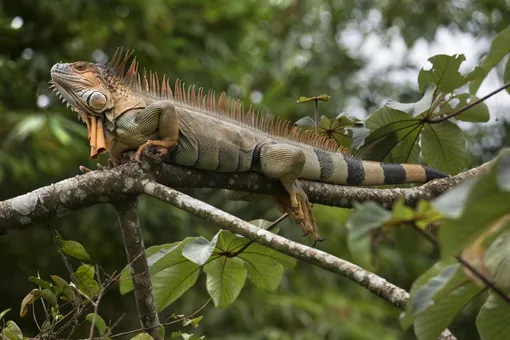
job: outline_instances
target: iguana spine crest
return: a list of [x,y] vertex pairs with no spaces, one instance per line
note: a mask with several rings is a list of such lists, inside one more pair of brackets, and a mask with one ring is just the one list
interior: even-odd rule
[[251,104],[246,112],[243,101],[228,97],[224,91],[216,101],[215,91],[209,90],[205,95],[202,87],[196,91],[194,85],[186,88],[185,84],[178,79],[175,83],[173,92],[168,78],[164,74],[161,83],[156,72],[144,70],[142,76],[139,71],[139,66],[135,56],[126,72],[126,66],[135,51],[127,49],[124,53],[122,48],[118,48],[112,58],[106,65],[113,69],[122,82],[130,86],[136,91],[160,100],[172,100],[193,109],[197,109],[205,113],[226,118],[251,128],[258,130],[271,136],[305,144],[331,152],[348,153],[346,148],[337,144],[334,140],[318,134],[313,130],[304,130],[298,127],[294,127],[291,121],[255,110]]

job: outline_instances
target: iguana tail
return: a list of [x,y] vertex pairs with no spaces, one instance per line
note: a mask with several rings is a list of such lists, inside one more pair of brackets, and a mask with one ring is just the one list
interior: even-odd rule
[[416,183],[424,183],[434,179],[447,177],[449,175],[433,168],[417,164],[396,164],[365,161],[340,153],[334,153],[325,151],[318,149],[313,149],[313,153],[305,151],[306,159],[306,164],[300,177],[305,179],[316,180],[334,184],[354,186],[363,186],[393,184]]

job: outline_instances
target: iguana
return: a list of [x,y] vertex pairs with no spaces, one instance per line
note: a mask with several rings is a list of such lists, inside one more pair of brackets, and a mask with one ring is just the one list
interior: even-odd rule
[[[136,150],[134,159],[138,161],[143,150],[150,145],[153,153],[169,162],[211,171],[228,172],[257,171],[270,178],[278,179],[290,196],[276,199],[280,210],[290,213],[306,235],[311,232],[315,241],[320,240],[311,206],[297,179],[304,179],[342,185],[356,186],[413,183],[422,183],[448,175],[429,167],[415,164],[387,164],[360,160],[346,154],[334,141],[309,130],[304,131],[289,122],[266,114],[257,113],[250,107],[246,112],[241,101],[228,99],[223,93],[217,102],[212,90],[206,94],[200,89],[196,92],[194,87],[185,87],[177,80],[173,93],[168,79],[164,75],[160,83],[157,74],[151,72],[140,75],[138,63],[129,50],[124,53],[118,49],[111,61],[106,64],[84,62],[58,63],[51,68],[52,87],[64,102],[80,115],[87,125],[92,159],[107,151],[115,163],[120,162],[123,151]],[[125,70],[131,59],[130,67]]]

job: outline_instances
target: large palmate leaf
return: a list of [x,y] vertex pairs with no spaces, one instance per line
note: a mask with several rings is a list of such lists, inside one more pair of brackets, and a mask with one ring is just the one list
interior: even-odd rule
[[268,248],[256,243],[253,243],[238,255],[244,262],[248,277],[254,284],[262,288],[272,291],[278,287],[281,281],[283,273],[283,267],[291,268],[295,266],[297,260],[275,250]]
[[429,165],[449,174],[456,174],[462,170],[467,164],[466,145],[464,134],[460,128],[455,124],[449,121],[445,121],[435,124],[426,124],[423,130],[422,137],[422,151],[425,162]]
[[415,334],[419,340],[431,340],[436,339],[441,332],[447,327],[452,320],[464,307],[469,301],[481,291],[485,288],[476,284],[468,278],[460,264],[456,263],[440,262],[420,277],[413,285],[411,292],[411,297],[402,320],[403,327],[408,328],[412,323],[414,326]]
[[[455,119],[463,121],[472,122],[486,122],[490,120],[490,115],[488,107],[484,102],[481,102],[461,113],[455,116]],[[462,93],[455,96],[454,98],[458,100],[456,105],[445,104],[448,108],[447,112],[442,106],[441,114],[446,115],[464,107],[478,99],[476,96],[471,95],[468,93]]]
[[[434,201],[434,206],[440,211],[444,211],[449,217],[445,219],[439,231],[439,240],[441,248],[441,254],[443,258],[447,258],[451,256],[456,255],[469,246],[477,239],[491,228],[495,222],[499,221],[502,217],[510,213],[510,191],[506,186],[506,180],[497,180],[509,177],[510,169],[508,165],[510,161],[510,152],[507,151],[498,158],[489,173],[482,175],[466,187],[455,189],[442,195],[442,196]],[[450,204],[443,205],[446,201],[459,201],[459,194],[466,195],[460,200],[464,206],[458,206],[454,209],[456,213],[452,215],[448,215],[448,210],[453,206]],[[480,198],[483,198],[483,202],[480,202]]]
[[480,336],[482,340],[510,340],[510,304],[495,293],[491,293],[477,316],[476,323]]
[[406,113],[383,105],[383,107],[373,112],[367,120],[366,125],[372,132],[364,139],[364,144],[360,149],[357,155],[364,159],[378,161],[383,161],[397,163],[413,163],[417,162],[419,153],[418,137],[423,125],[421,119],[411,117]]
[[207,275],[207,289],[216,307],[222,308],[227,306],[235,300],[244,286],[247,273],[242,260],[238,258],[231,258],[223,256],[210,262],[204,266],[204,270]]
[[419,72],[418,80],[420,92],[424,92],[426,85],[435,85],[439,91],[446,93],[450,93],[467,82],[468,78],[460,73],[459,70],[460,64],[465,60],[465,56],[461,54],[451,56],[447,55],[436,55],[428,59],[428,60],[432,65],[431,69],[427,70],[423,69]]

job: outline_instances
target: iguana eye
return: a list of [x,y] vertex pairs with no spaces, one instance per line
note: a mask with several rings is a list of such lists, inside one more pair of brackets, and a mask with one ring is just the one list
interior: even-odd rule
[[74,68],[78,71],[85,71],[87,69],[87,65],[84,63],[78,63],[74,65]]
[[100,110],[104,108],[107,102],[107,99],[105,95],[100,92],[96,91],[94,91],[89,95],[87,99],[87,103],[92,109],[96,110]]

